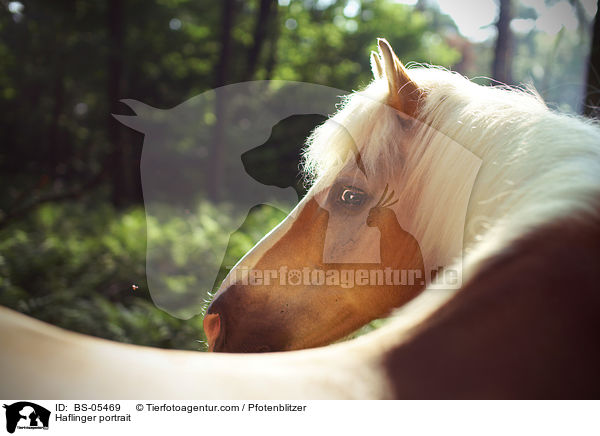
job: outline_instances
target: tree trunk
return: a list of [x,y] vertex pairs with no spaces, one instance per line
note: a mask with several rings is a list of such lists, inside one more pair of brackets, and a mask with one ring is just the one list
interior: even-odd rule
[[507,84],[511,84],[512,80],[512,47],[513,43],[512,38],[512,34],[510,28],[510,23],[512,19],[512,7],[511,0],[499,0],[499,17],[496,24],[497,30],[497,35],[494,58],[492,68],[492,78],[500,82]]
[[271,80],[277,61],[277,46],[280,34],[280,29],[281,25],[278,19],[278,8],[276,5],[273,9],[270,21],[270,34],[268,47],[269,51],[265,65],[265,80]]
[[243,79],[246,81],[252,79],[257,69],[258,61],[269,27],[272,13],[271,11],[277,8],[277,2],[273,0],[260,0],[260,4],[256,20],[253,35],[253,44],[248,53],[246,68],[246,71]]
[[122,2],[118,0],[108,0],[108,42],[109,46],[108,61],[108,97],[109,101],[108,128],[108,138],[111,149],[111,157],[109,161],[110,168],[111,198],[113,204],[117,207],[125,206],[130,193],[129,172],[126,167],[126,155],[118,123],[110,114],[118,112],[118,106],[121,95],[121,82],[123,62],[122,58],[123,42],[123,15]]
[[[216,121],[213,132],[213,140],[206,173],[208,177],[206,182],[208,190],[208,196],[214,203],[220,199],[220,188],[223,182],[224,160],[226,146],[224,130],[224,126],[226,114],[226,98],[218,91],[215,103],[215,111]],[[223,0],[222,4],[220,57],[216,67],[215,88],[222,87],[228,83],[229,63],[231,56],[232,34],[233,22],[234,18],[235,0]]]
[[63,112],[64,106],[64,96],[65,92],[63,68],[62,58],[57,64],[55,71],[53,98],[53,105],[51,121],[48,136],[48,158],[49,166],[48,171],[50,175],[50,180],[54,181],[57,174],[58,166],[64,163],[67,158],[60,136],[60,118]]
[[600,107],[600,0],[599,1],[593,28],[590,56],[588,66],[586,89],[586,94],[584,108],[584,114],[588,116],[600,117],[600,112],[598,108]]

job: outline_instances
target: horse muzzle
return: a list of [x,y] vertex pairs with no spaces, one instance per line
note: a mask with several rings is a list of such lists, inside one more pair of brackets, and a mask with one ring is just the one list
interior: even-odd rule
[[269,313],[268,306],[260,303],[246,301],[245,296],[248,290],[242,285],[233,284],[217,296],[209,306],[203,322],[204,329],[209,346],[209,351],[218,352],[245,353],[257,353],[284,350],[286,345],[284,329],[279,319],[274,319]]

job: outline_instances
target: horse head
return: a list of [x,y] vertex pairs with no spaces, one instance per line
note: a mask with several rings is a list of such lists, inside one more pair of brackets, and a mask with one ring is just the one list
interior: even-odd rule
[[[422,93],[408,76],[403,66],[385,40],[379,40],[379,54],[372,54],[372,67],[376,79],[388,85],[381,95],[382,101],[371,103],[376,113],[364,114],[349,108],[323,125],[309,141],[315,142],[354,151],[327,177],[319,177],[306,196],[282,223],[258,243],[229,273],[208,308],[204,324],[211,351],[254,352],[300,349],[328,344],[345,336],[372,320],[385,316],[394,308],[406,303],[424,288],[424,281],[408,285],[394,282],[384,272],[418,266],[423,269],[422,255],[411,247],[405,252],[400,245],[391,251],[383,249],[383,239],[393,240],[395,235],[385,235],[370,227],[384,214],[395,215],[393,207],[399,210],[399,199],[392,199],[401,180],[399,174],[381,172],[371,160],[362,161],[375,141],[382,141],[381,132],[394,130],[398,135],[389,135],[390,149],[399,149],[401,142],[410,135],[406,126],[417,116],[418,100]],[[356,144],[354,150],[351,145],[341,146],[341,142]]]

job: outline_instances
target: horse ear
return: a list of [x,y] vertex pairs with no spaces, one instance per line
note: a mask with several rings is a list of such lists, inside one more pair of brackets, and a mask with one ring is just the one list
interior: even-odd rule
[[405,68],[394,52],[387,40],[379,37],[378,42],[380,56],[383,62],[383,71],[388,82],[389,92],[389,97],[388,104],[397,110],[402,114],[404,114],[411,118],[415,118],[417,114],[418,110],[419,101],[422,95],[422,93],[418,86],[410,79]]
[[383,77],[384,75],[383,69],[381,63],[380,57],[379,56],[376,52],[372,51],[370,57],[370,59],[371,69],[375,79],[379,79]]
[[123,99],[119,101],[130,107],[134,111],[136,115],[125,115],[111,114],[113,117],[126,126],[138,131],[144,133],[147,128],[149,120],[152,120],[157,117],[154,117],[160,110],[147,105],[141,102],[131,99]]

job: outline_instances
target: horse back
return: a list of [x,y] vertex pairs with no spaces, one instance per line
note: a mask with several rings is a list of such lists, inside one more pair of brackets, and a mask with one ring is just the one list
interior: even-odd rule
[[600,206],[593,216],[565,218],[549,223],[523,236],[483,263],[460,291],[417,329],[409,341],[395,348],[385,358],[385,366],[396,396],[402,398],[597,398],[600,393],[600,290],[597,277],[600,265]]

